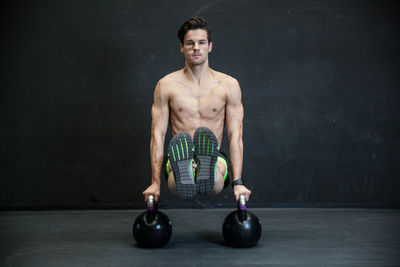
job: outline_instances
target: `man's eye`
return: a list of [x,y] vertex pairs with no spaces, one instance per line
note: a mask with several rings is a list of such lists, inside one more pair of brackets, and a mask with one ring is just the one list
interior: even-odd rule
[[206,41],[200,41],[199,43],[202,45],[206,44]]
[[194,44],[192,42],[188,42],[187,41],[186,45],[190,46]]

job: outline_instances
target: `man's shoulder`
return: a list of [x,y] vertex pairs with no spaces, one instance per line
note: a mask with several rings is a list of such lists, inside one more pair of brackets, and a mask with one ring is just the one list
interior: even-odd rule
[[224,73],[215,71],[215,77],[219,77],[218,78],[221,88],[226,92],[226,95],[230,100],[231,98],[236,99],[240,99],[241,91],[239,83],[236,78]]
[[168,98],[171,92],[171,89],[175,87],[174,86],[176,83],[177,72],[179,72],[180,71],[176,71],[166,75],[158,81],[155,90],[155,92],[165,97],[166,98]]
[[237,79],[227,74],[217,71],[213,70],[215,78],[221,82],[222,83],[227,85],[228,86],[237,85],[238,83]]
[[167,86],[173,84],[182,79],[182,70],[178,70],[173,72],[172,72],[166,75],[162,78],[159,80],[159,84],[163,86]]

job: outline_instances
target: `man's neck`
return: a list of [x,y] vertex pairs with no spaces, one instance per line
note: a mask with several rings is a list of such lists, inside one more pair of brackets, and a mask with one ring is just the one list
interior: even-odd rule
[[200,65],[194,66],[189,66],[187,63],[183,69],[186,79],[198,85],[205,82],[209,79],[210,71],[210,69],[206,61],[205,63]]

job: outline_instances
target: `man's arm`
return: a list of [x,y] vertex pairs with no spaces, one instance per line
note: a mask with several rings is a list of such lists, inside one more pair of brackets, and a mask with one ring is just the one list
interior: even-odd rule
[[168,97],[163,86],[162,79],[157,84],[155,89],[154,96],[154,101],[151,112],[152,119],[151,134],[150,151],[150,155],[152,174],[152,184],[142,193],[145,197],[145,201],[147,201],[149,195],[151,194],[155,195],[155,201],[158,201],[160,194],[160,188],[161,180],[160,182],[161,168],[164,155],[164,147],[165,135],[167,130],[168,124],[169,114]]
[[[236,79],[230,78],[227,95],[226,116],[227,133],[228,135],[230,147],[230,155],[231,163],[233,174],[233,181],[241,178],[242,169],[243,161],[243,142],[242,138],[243,128],[243,122],[244,112],[242,103],[241,98],[241,90],[239,84]],[[233,192],[237,201],[239,200],[239,195],[243,193],[246,197],[247,202],[251,193],[252,192],[242,185],[235,185]]]

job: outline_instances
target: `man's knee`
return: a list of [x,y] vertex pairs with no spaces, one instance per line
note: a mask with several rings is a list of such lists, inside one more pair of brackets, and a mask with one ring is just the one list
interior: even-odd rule
[[224,180],[225,175],[227,171],[227,167],[225,163],[219,158],[217,162],[217,180],[218,178]]
[[[220,157],[219,157],[217,161],[216,179],[213,192],[210,194],[214,195],[219,193],[224,189],[225,183],[225,179],[227,179],[227,171],[228,173],[226,161]],[[169,161],[167,163],[167,168],[172,171],[170,171],[168,175],[168,179],[167,182],[169,190],[174,194],[177,194],[175,177],[174,176],[172,170],[172,168]],[[195,173],[195,168],[193,165],[194,171]]]
[[225,163],[223,161],[219,160],[217,162],[217,168],[216,179],[213,192],[212,191],[212,195],[215,195],[221,192],[224,188],[226,175],[227,171],[227,167]]
[[172,171],[171,173],[170,171],[167,182],[169,190],[174,194],[177,195],[176,185],[175,178]]

